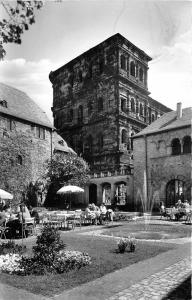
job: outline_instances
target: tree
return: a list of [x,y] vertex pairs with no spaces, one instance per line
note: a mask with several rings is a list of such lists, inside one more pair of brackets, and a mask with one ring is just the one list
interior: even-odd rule
[[47,171],[45,177],[47,181],[47,188],[48,192],[46,202],[47,203],[54,205],[55,200],[55,196],[58,189],[65,185],[75,185],[79,186],[83,188],[89,180],[88,171],[89,173],[89,168],[86,162],[80,157],[75,154],[71,153],[65,154],[61,153],[57,153],[53,155],[52,160],[47,161]]
[[16,204],[22,200],[26,190],[27,186],[31,180],[30,175],[28,168],[28,165],[24,164],[22,160],[28,161],[29,165],[31,162],[31,158],[29,153],[30,152],[26,150],[30,144],[30,140],[28,136],[22,133],[14,131],[14,133],[9,133],[5,130],[2,135],[5,136],[1,139],[0,148],[0,180],[1,188],[7,190],[12,193],[13,193],[14,197],[14,203]]
[[31,1],[17,0],[16,3],[15,7],[11,6],[9,1],[4,2],[3,0],[1,3],[5,10],[8,16],[8,19],[3,19],[0,23],[0,60],[1,60],[5,57],[6,53],[5,48],[4,50],[3,44],[8,43],[12,43],[21,44],[21,36],[24,32],[24,31],[29,29],[29,25],[31,25],[36,22],[35,21],[35,11],[36,9],[40,9],[43,5],[43,1],[34,1],[36,0]]

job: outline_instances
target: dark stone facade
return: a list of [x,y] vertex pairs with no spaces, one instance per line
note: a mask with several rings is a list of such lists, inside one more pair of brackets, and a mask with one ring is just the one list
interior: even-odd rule
[[[97,196],[94,202],[101,202],[103,198],[104,185],[109,184],[111,190],[107,192],[112,203],[117,192],[117,187],[115,182],[125,184],[127,189],[126,202],[132,202],[132,171],[133,167],[132,136],[137,133],[169,109],[158,102],[149,97],[149,92],[147,86],[148,63],[151,59],[148,55],[134,45],[119,34],[116,34],[95,47],[89,50],[55,71],[50,73],[50,80],[53,86],[53,109],[54,125],[59,133],[78,154],[82,156],[89,163],[93,178],[91,184],[97,184]],[[87,194],[87,198],[94,197],[94,192]]]

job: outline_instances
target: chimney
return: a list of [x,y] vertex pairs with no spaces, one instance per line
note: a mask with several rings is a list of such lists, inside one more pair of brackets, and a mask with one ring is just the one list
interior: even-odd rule
[[177,104],[177,119],[183,118],[182,117],[182,104],[183,103],[179,102]]

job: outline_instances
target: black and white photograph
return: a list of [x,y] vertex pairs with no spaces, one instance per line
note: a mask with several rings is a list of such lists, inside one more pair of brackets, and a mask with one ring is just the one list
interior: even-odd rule
[[192,300],[191,275],[192,173],[191,165],[192,109],[191,103],[192,89],[192,0],[0,0],[0,300]]

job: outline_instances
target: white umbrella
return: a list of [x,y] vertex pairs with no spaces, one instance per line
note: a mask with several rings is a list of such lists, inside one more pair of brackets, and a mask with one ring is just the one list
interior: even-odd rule
[[11,199],[9,200],[13,199],[13,195],[1,189],[0,190],[0,198],[5,199]]
[[[68,194],[66,195],[70,194],[68,195],[75,193],[80,193],[84,192],[84,189],[77,186],[69,185],[68,186],[64,186],[56,192],[58,193],[56,194]],[[70,199],[70,209],[71,207],[71,197]]]
[[84,192],[84,189],[77,186],[67,185],[69,186],[64,186],[56,192],[58,193],[56,194],[75,193],[79,193]]

